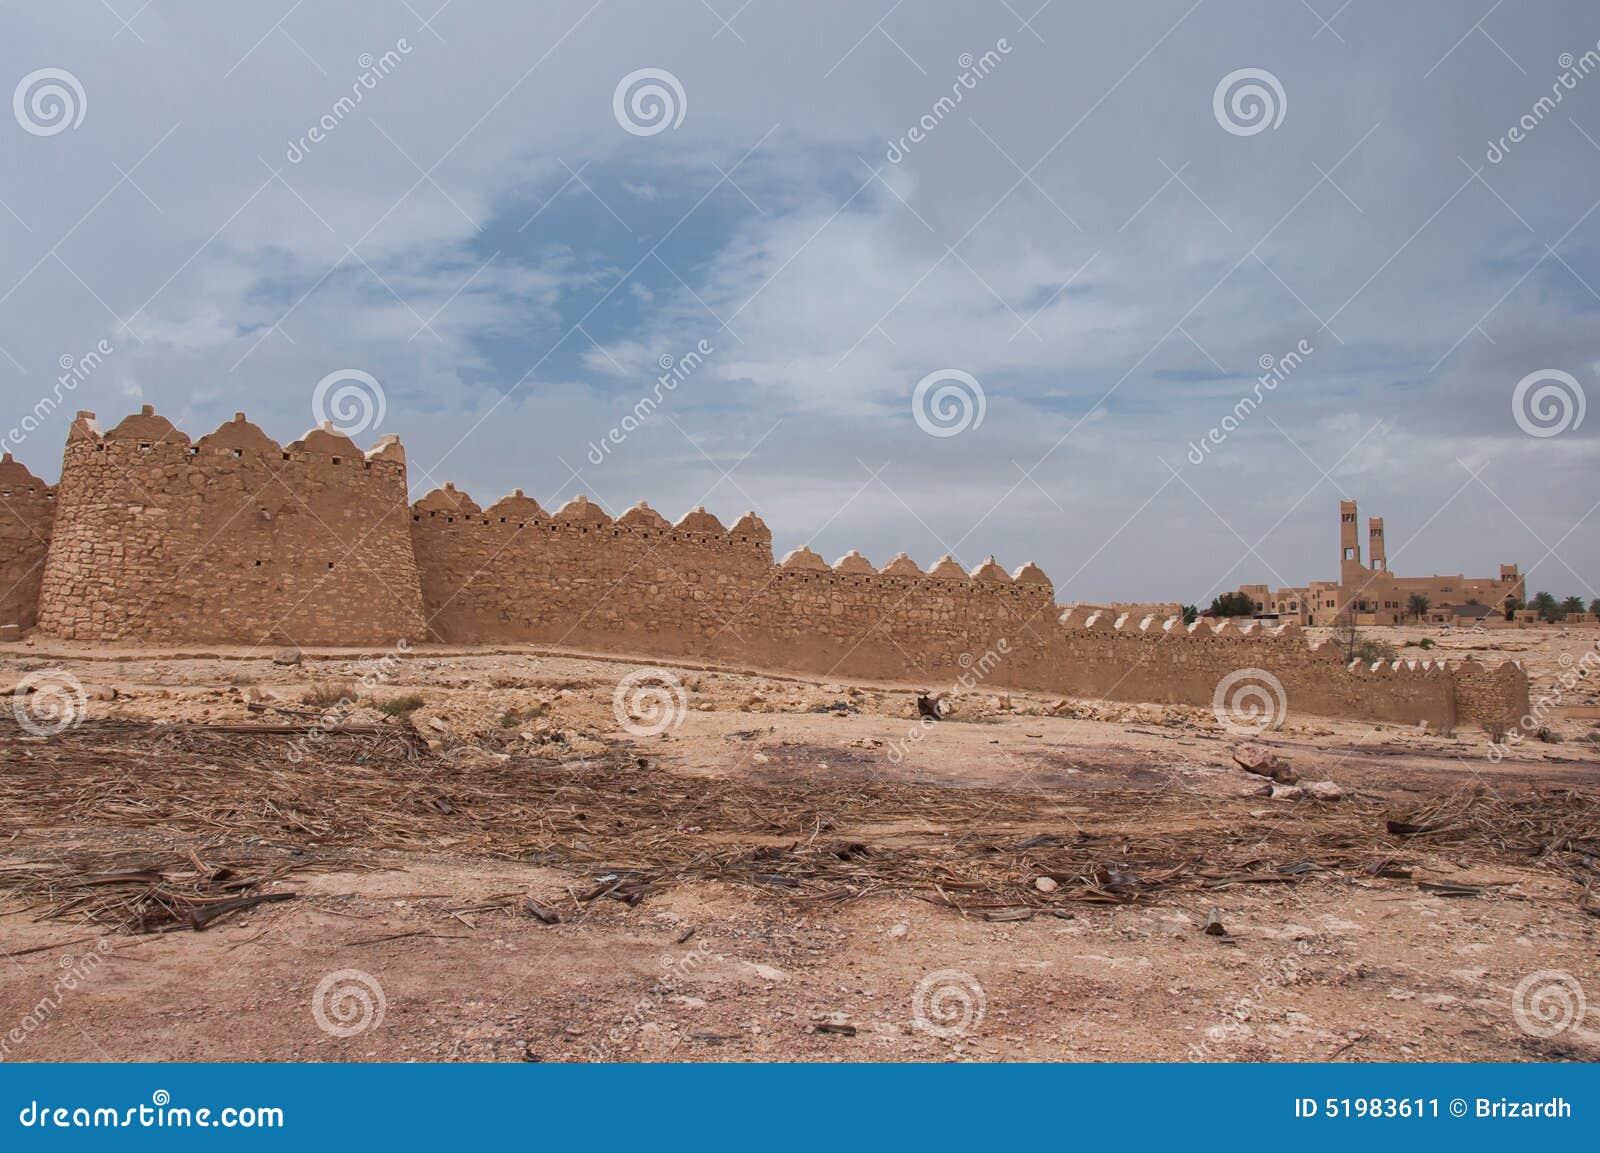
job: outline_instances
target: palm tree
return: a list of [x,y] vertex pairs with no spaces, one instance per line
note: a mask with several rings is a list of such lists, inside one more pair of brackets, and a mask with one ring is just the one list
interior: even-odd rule
[[1424,594],[1416,593],[1409,597],[1408,606],[1411,614],[1420,622],[1431,606],[1430,599]]
[[1536,594],[1532,602],[1532,606],[1537,612],[1539,619],[1548,623],[1553,623],[1558,620],[1561,614],[1560,604],[1553,595],[1545,590]]
[[1580,614],[1584,612],[1584,605],[1581,597],[1574,595],[1566,598],[1560,606],[1564,614]]
[[1600,617],[1600,596],[1590,602],[1588,611],[1596,617]]

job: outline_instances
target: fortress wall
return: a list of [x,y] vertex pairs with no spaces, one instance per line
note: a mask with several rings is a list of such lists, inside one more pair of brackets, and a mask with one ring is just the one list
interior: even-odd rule
[[[1211,706],[1219,683],[1240,671],[1263,670],[1281,686],[1288,714],[1340,716],[1449,730],[1459,722],[1512,725],[1528,708],[1527,678],[1518,666],[1403,662],[1348,668],[1333,643],[1310,649],[1296,626],[1184,624],[1162,613],[1056,607],[1049,578],[1029,563],[1010,575],[991,559],[969,574],[948,556],[925,572],[902,554],[880,569],[854,551],[831,565],[806,548],[774,563],[769,529],[752,513],[728,527],[700,508],[672,524],[643,504],[615,519],[582,497],[551,513],[519,491],[484,509],[450,485],[407,507],[404,452],[392,437],[367,454],[326,427],[282,448],[240,416],[195,443],[148,408],[103,435],[87,412],[72,424],[56,498],[17,464],[0,463],[18,515],[0,529],[0,567],[23,574],[50,536],[38,598],[38,629],[74,639],[389,644],[402,637],[457,643],[538,643],[652,657],[705,659],[820,676],[903,681],[938,689],[1020,689],[1087,697]],[[18,580],[15,614],[26,620],[29,587]]]
[[518,492],[485,510],[465,494],[448,487],[431,493],[412,508],[415,547],[433,639],[460,643],[537,642],[608,651],[721,660],[825,676],[902,680],[944,689],[963,677],[992,689],[1027,689],[1117,700],[1211,705],[1218,682],[1238,669],[1260,668],[1279,678],[1290,713],[1350,716],[1449,730],[1456,723],[1455,676],[1441,665],[1349,669],[1333,644],[1309,649],[1297,627],[1184,625],[1176,618],[1076,609],[1058,615],[1049,579],[1030,564],[1011,577],[990,560],[969,576],[948,557],[925,573],[903,555],[880,570],[855,553],[831,565],[805,548],[774,565],[766,526],[749,514],[729,530],[700,509],[673,526],[648,508],[635,508],[616,521],[582,497],[552,515]]
[[58,500],[57,529],[42,581],[39,626],[47,634],[76,639],[213,640],[241,643],[384,643],[422,635],[420,596],[408,529],[404,454],[392,437],[368,455],[344,437],[322,428],[283,448],[241,416],[195,443],[148,407],[102,435],[90,413],[80,413],[69,433]]
[[552,515],[518,492],[483,510],[464,493],[448,488],[434,491],[413,506],[411,527],[421,578],[423,601],[432,639],[468,643],[520,641],[684,655],[737,655],[714,644],[721,621],[738,612],[771,570],[770,538],[732,535],[718,524],[715,532],[675,529],[653,513],[614,520],[582,497]]
[[0,627],[14,626],[20,631],[31,629],[36,622],[39,591],[45,559],[55,520],[56,489],[37,478],[8,452],[0,456]]
[[987,681],[1007,673],[1021,675],[1007,663],[1022,651],[1022,639],[1031,628],[1048,633],[1054,613],[1053,592],[1048,583],[1017,583],[990,561],[970,577],[948,557],[923,574],[906,557],[897,558],[880,573],[861,557],[845,558],[832,568],[808,550],[800,550],[769,574],[747,612],[731,624],[750,644],[782,655],[786,666],[814,674],[911,681],[942,689],[975,666]]
[[582,497],[552,515],[518,493],[484,510],[459,490],[436,490],[413,506],[413,531],[425,606],[436,639],[460,642],[528,641],[671,656],[696,656],[826,674],[910,677],[944,676],[941,666],[956,661],[964,639],[1015,632],[1024,618],[1051,619],[1049,583],[1017,585],[994,566],[999,579],[972,579],[949,561],[952,572],[924,575],[907,559],[894,572],[880,573],[860,555],[843,558],[836,569],[805,549],[775,566],[767,527],[750,514],[728,528],[700,509],[673,525],[645,506],[614,520]]
[[1532,713],[1528,677],[1514,662],[1507,661],[1492,669],[1470,659],[1454,667],[1457,682],[1456,695],[1462,721],[1478,724],[1491,731],[1497,727],[1516,730],[1520,719]]
[[1238,626],[1229,621],[1217,629],[1204,621],[1186,627],[1179,618],[1077,613],[1066,612],[1056,634],[1037,641],[1030,630],[1016,659],[1010,658],[990,683],[1108,699],[1210,706],[1222,681],[1238,673],[1238,686],[1224,697],[1225,704],[1250,686],[1271,684],[1250,670],[1268,672],[1282,687],[1282,701],[1288,715],[1346,716],[1408,725],[1426,720],[1434,731],[1449,731],[1456,722],[1453,675],[1440,664],[1425,669],[1349,668],[1334,644],[1308,648],[1298,627]]

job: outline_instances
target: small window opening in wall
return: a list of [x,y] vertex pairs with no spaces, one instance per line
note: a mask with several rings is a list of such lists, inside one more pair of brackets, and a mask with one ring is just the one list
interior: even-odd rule
[[194,445],[189,447],[188,454],[197,457],[199,454],[200,450],[198,445]]
[[332,456],[332,464],[338,465],[342,462],[342,458],[338,456]]
[[291,460],[291,454],[288,452],[282,452],[282,459],[286,461]]
[[105,452],[105,445],[102,443],[95,446],[95,451],[100,452]]
[[451,516],[446,516],[447,523],[453,523],[455,517]]
[[254,567],[261,567],[263,562],[259,559],[254,561]]
[[420,522],[420,514],[413,514],[412,518],[414,522]]
[[147,452],[151,451],[152,446],[150,442],[139,442],[138,449],[141,452]]
[[327,569],[332,570],[335,566],[335,562],[329,561],[327,564]]
[[242,458],[242,449],[236,448],[232,450],[232,456],[235,458]]
[[500,517],[498,522],[503,524],[507,522],[507,517]]
[[363,461],[363,469],[370,471],[372,466],[372,462],[368,461]]

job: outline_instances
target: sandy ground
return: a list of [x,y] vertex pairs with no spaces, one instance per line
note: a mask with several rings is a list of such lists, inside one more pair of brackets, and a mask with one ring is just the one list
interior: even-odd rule
[[[858,821],[841,805],[833,835],[878,844],[958,845],[974,836],[1112,836],[1143,846],[1201,836],[1238,859],[1353,828],[1352,850],[1403,861],[1409,878],[1326,871],[1296,884],[1242,884],[1152,894],[1131,904],[1058,904],[1013,921],[951,911],[924,892],[883,889],[846,902],[808,903],[775,887],[703,879],[653,892],[637,904],[570,898],[597,878],[588,867],[457,851],[445,837],[427,849],[370,853],[275,883],[299,899],[260,906],[205,930],[131,935],[70,915],[44,919],[33,901],[0,896],[0,1057],[20,1060],[1600,1060],[1600,1019],[1568,1013],[1561,1031],[1524,1027],[1513,1007],[1578,987],[1600,1004],[1600,917],[1570,874],[1534,856],[1467,845],[1385,844],[1383,814],[1484,790],[1510,798],[1561,788],[1600,798],[1600,702],[1592,688],[1565,694],[1551,725],[1559,743],[1531,742],[1494,764],[1481,731],[1441,735],[1299,716],[1263,738],[1306,780],[1335,780],[1346,794],[1340,802],[1272,800],[1231,759],[1238,742],[1205,710],[976,692],[946,722],[916,723],[915,686],[854,685],[678,666],[688,713],[664,734],[640,737],[620,728],[613,706],[618,679],[638,664],[575,654],[413,652],[376,685],[357,685],[373,666],[357,653],[308,654],[300,666],[276,665],[262,653],[121,651],[27,644],[0,648],[0,687],[47,667],[71,673],[86,689],[89,718],[214,725],[281,723],[357,686],[347,723],[401,725],[374,706],[412,693],[423,699],[408,719],[435,758],[466,750],[513,765],[586,763],[624,751],[678,777],[760,798],[798,783],[901,785],[944,798],[987,790],[1037,806],[1037,820],[996,822],[981,807],[894,828]],[[77,849],[219,853],[244,840],[228,821],[77,822],[64,802],[52,819],[0,824],[0,867]],[[1539,691],[1600,637],[1580,629],[1461,633],[1375,629],[1411,659],[1478,654],[1523,661]],[[177,797],[185,788],[153,758],[122,769]],[[661,815],[673,836],[716,838],[690,807]],[[288,831],[255,847],[292,856],[326,848]],[[545,925],[506,895],[562,905],[563,922]],[[3,745],[14,766],[39,747],[24,735]],[[1473,885],[1466,897],[1425,890],[1417,883]],[[360,1008],[381,989],[381,1021]],[[1226,933],[1201,932],[1214,909]],[[88,971],[64,991],[61,974]]]

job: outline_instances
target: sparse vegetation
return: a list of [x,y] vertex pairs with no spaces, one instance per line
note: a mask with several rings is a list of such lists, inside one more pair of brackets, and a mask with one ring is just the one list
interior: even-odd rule
[[1392,644],[1364,636],[1356,629],[1352,615],[1346,613],[1340,617],[1335,626],[1332,639],[1340,648],[1346,661],[1354,660],[1368,664],[1379,661],[1392,661],[1397,659],[1397,651]]
[[1560,603],[1554,595],[1546,591],[1541,591],[1534,596],[1532,606],[1538,614],[1539,619],[1547,623],[1555,623],[1561,618],[1562,612]]
[[1353,616],[1346,612],[1338,617],[1334,624],[1332,638],[1341,650],[1346,661],[1355,659],[1357,646],[1361,643],[1362,638],[1355,626]]
[[514,728],[529,721],[538,719],[545,714],[546,706],[540,702],[521,709],[509,709],[503,712],[499,719],[499,727],[508,729]]
[[1584,604],[1580,596],[1573,595],[1566,598],[1561,604],[1561,608],[1564,614],[1582,614],[1585,610]]
[[383,714],[393,717],[406,717],[426,703],[424,697],[418,694],[404,694],[373,703],[373,707]]
[[1434,648],[1436,643],[1433,638],[1427,637],[1423,637],[1419,642],[1419,647],[1425,651]]
[[302,702],[317,709],[328,709],[341,705],[353,704],[356,699],[356,688],[349,682],[329,682],[312,686],[302,696]]
[[1431,606],[1430,598],[1423,594],[1418,593],[1410,596],[1408,602],[1408,608],[1411,615],[1418,621],[1422,620]]
[[1392,661],[1398,658],[1397,651],[1393,645],[1384,641],[1367,638],[1363,638],[1356,644],[1353,654],[1353,658],[1367,664],[1382,661]]
[[1231,617],[1252,616],[1259,610],[1256,602],[1249,596],[1241,592],[1232,592],[1222,594],[1214,598],[1208,611],[1212,617]]
[[1181,606],[1181,612],[1182,622],[1186,625],[1192,625],[1198,617],[1199,613],[1198,606],[1193,604],[1186,604]]

